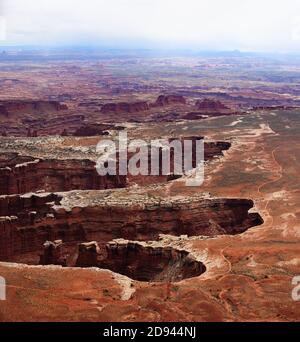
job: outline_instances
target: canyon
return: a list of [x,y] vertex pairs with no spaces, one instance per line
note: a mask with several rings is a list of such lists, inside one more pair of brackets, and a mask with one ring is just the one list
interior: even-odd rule
[[[258,213],[248,213],[253,206],[252,200],[193,198],[186,200],[175,199],[171,202],[161,203],[159,199],[145,197],[143,203],[133,202],[122,205],[114,202],[114,194],[103,193],[106,202],[102,203],[101,198],[92,201],[96,193],[76,192],[71,192],[70,195],[61,193],[57,194],[15,195],[0,197],[1,233],[0,232],[1,250],[0,259],[8,261],[12,261],[15,257],[22,260],[22,255],[30,254],[30,258],[38,257],[43,245],[47,241],[63,240],[74,245],[86,241],[96,241],[100,243],[105,243],[117,238],[122,238],[130,240],[149,241],[157,240],[161,234],[178,236],[182,235],[195,236],[212,236],[226,234],[239,234],[254,226],[260,225],[264,222]],[[80,198],[85,196],[91,199],[92,204],[86,203],[83,208],[71,203],[74,196]],[[118,193],[119,198],[122,193]],[[67,207],[63,203],[67,203]]]
[[[263,224],[263,220],[258,213],[248,213],[254,205],[252,200],[234,199],[212,199],[209,195],[192,197],[187,199],[179,198],[164,202],[159,198],[145,196],[136,200],[133,183],[139,186],[165,184],[179,178],[161,175],[155,176],[124,176],[114,175],[98,176],[94,159],[72,159],[70,154],[67,159],[44,159],[22,154],[7,152],[0,154],[0,176],[1,182],[0,195],[0,260],[35,265],[46,265],[53,264],[68,267],[96,267],[108,269],[126,275],[132,275],[134,279],[148,281],[177,281],[204,273],[205,266],[189,257],[186,251],[178,252],[169,247],[154,249],[149,246],[139,245],[137,241],[148,243],[159,240],[161,234],[177,236],[211,236],[240,234],[252,227]],[[224,151],[230,150],[231,144],[227,142],[204,141],[204,156],[207,163],[212,162],[215,158],[224,156]],[[181,138],[182,142],[189,140],[192,144],[192,165],[196,168],[196,142],[204,137],[191,136]],[[114,239],[129,239],[128,245],[109,249]],[[154,264],[148,275],[142,270],[144,264]],[[98,247],[88,248],[87,241],[95,241]],[[129,256],[125,266],[121,262],[123,253]],[[173,171],[174,150],[170,150],[170,158]],[[106,249],[106,258],[99,251],[98,243],[102,251]],[[170,144],[176,138],[168,138]],[[134,259],[141,260],[140,264],[135,263]],[[148,161],[151,167],[151,155]],[[116,193],[113,189],[121,189]],[[80,199],[80,205],[75,204]],[[121,199],[125,195],[125,201]]]
[[[115,156],[116,159],[117,171],[116,175],[111,175],[99,176],[96,167],[96,158],[85,159],[71,158],[65,154],[65,159],[43,159],[40,157],[36,158],[16,153],[0,153],[0,195],[20,194],[39,191],[54,192],[61,192],[73,190],[101,190],[126,187],[130,184],[157,183],[166,182],[172,179],[174,172],[174,149],[170,149],[170,175],[163,175],[161,168],[158,176],[150,176],[144,177],[141,175],[132,176],[129,172],[127,177],[119,174],[119,157]],[[230,148],[230,143],[226,142],[204,142],[204,155],[205,161],[209,161],[221,155]],[[197,140],[203,140],[203,137],[186,137],[181,140],[191,140],[193,144],[192,153],[192,159],[193,167],[196,167],[196,149],[195,144]],[[145,157],[148,159],[149,169],[151,169],[151,155],[149,149],[149,155]],[[128,163],[135,154],[127,152]],[[182,159],[184,164],[184,153]],[[173,140],[169,139],[170,143]]]
[[125,176],[99,176],[95,167],[95,162],[88,160],[44,160],[27,157],[21,157],[16,154],[14,155],[8,155],[9,159],[3,162],[6,166],[0,169],[0,195],[11,194],[19,194],[31,192],[35,192],[39,190],[48,191],[67,191],[79,189],[97,189],[120,188],[126,186],[127,181]]
[[[84,244],[80,246],[76,265],[80,267],[99,267],[103,269],[109,269],[113,271],[127,276],[138,281],[155,282],[177,282],[186,279],[199,276],[206,271],[206,267],[187,252],[169,248],[154,247],[132,242],[121,241],[107,244],[103,254],[97,252],[97,247],[96,243]],[[95,248],[97,256],[95,261]],[[147,269],[145,266],[147,263]]]
[[[298,65],[294,59],[247,57],[229,55],[172,57],[132,54],[124,55],[111,51],[63,56],[58,52],[32,52],[31,56],[17,51],[0,55],[0,274],[7,280],[7,300],[0,303],[0,321],[61,321],[128,322],[287,321],[299,321],[299,304],[291,298],[292,278],[299,273],[299,161],[300,139]],[[181,175],[175,174],[174,151],[170,151],[171,168],[169,174],[147,175],[98,175],[96,165],[99,155],[96,148],[99,141],[107,139],[116,142],[121,131],[130,139],[149,141],[161,139],[171,143],[176,140],[192,142],[192,169]],[[204,181],[201,187],[189,187],[186,182],[193,177],[197,163],[195,148],[198,141],[204,141]],[[152,161],[148,150],[146,158],[150,169]],[[121,151],[117,149],[117,167]],[[135,153],[127,150],[130,159]]]

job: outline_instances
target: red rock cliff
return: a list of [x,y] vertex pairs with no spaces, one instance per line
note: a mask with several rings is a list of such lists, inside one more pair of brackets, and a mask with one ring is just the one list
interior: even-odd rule
[[125,102],[122,102],[118,103],[110,103],[106,104],[102,107],[101,112],[106,114],[109,113],[115,113],[119,114],[126,113],[135,113],[143,111],[149,110],[149,106],[147,102],[137,102],[129,103]]
[[[62,200],[59,195],[46,195],[10,196],[0,196],[0,216],[2,216],[0,223],[0,260],[9,260],[16,255],[21,255],[28,252],[33,252],[40,255],[43,244],[47,241],[61,240],[75,243],[88,241],[107,242],[117,238],[148,241],[157,239],[159,234],[182,235],[196,236],[201,235],[212,236],[220,234],[236,234],[244,232],[249,228],[262,223],[261,217],[257,214],[249,214],[249,210],[253,207],[253,201],[242,199],[208,199],[199,197],[162,202],[158,199],[150,198],[140,202],[139,198],[134,202],[119,205],[115,202],[109,202],[109,197],[97,198],[89,204],[81,203],[81,208],[70,202],[67,207],[54,205]],[[69,196],[80,196],[80,191],[78,195],[74,193]]]

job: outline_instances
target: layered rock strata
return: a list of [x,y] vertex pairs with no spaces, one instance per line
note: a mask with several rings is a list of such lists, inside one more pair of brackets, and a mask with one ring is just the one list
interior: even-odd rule
[[256,225],[260,225],[263,221],[259,214],[248,212],[253,206],[253,201],[244,199],[220,199],[204,198],[200,196],[187,199],[179,198],[163,201],[159,198],[143,197],[121,199],[119,194],[117,199],[111,196],[111,192],[87,192],[83,191],[59,195],[51,194],[16,196],[0,196],[0,260],[11,260],[16,255],[21,255],[25,253],[41,253],[41,246],[47,241],[63,240],[65,242],[79,243],[88,241],[107,242],[117,238],[145,241],[156,240],[160,234],[198,236],[215,236],[221,234],[239,234]]
[[[151,176],[151,157],[149,149],[148,162],[149,176],[138,175],[134,176],[130,174],[127,176],[113,175],[100,176],[97,172],[96,167],[96,162],[88,159],[84,160],[76,159],[39,159],[14,153],[0,153],[0,195],[20,194],[42,190],[49,192],[63,192],[73,190],[101,190],[127,187],[132,184],[150,184],[166,182],[175,179],[177,175],[174,175],[174,150],[170,149],[170,174],[164,175],[161,168],[162,164],[161,150],[160,153],[160,168],[158,176]],[[216,157],[223,155],[223,152],[229,149],[231,145],[229,142],[205,142],[205,149],[204,153],[205,161],[209,161]],[[183,137],[182,140],[192,140],[192,157],[193,167],[196,168],[196,142],[204,138],[203,137]],[[128,161],[133,156],[128,153]],[[168,141],[172,142],[173,138]],[[183,157],[182,163],[185,162]],[[117,166],[119,161],[117,159]]]
[[0,195],[9,194],[19,194],[41,190],[49,192],[62,191],[93,189],[97,190],[126,187],[127,183],[126,176],[99,176],[95,167],[95,162],[88,160],[67,159],[65,160],[45,160],[19,156],[18,154],[4,154],[0,160],[0,185]]
[[185,98],[183,96],[177,95],[160,95],[154,104],[154,106],[158,107],[162,107],[179,104],[184,105],[187,103]]
[[177,282],[185,279],[199,276],[206,271],[205,265],[194,257],[188,252],[184,250],[178,250],[171,247],[164,247],[152,246],[144,243],[124,241],[115,241],[107,244],[102,252],[96,242],[83,244],[79,246],[78,257],[76,266],[81,267],[98,267],[102,269],[108,269],[116,273],[122,274],[139,281],[156,282]]
[[127,113],[135,113],[144,111],[149,110],[149,104],[146,102],[138,102],[130,103],[124,102],[121,102],[117,103],[108,103],[104,105],[101,109],[101,112],[105,114],[110,113],[120,113],[118,114]]
[[4,114],[9,116],[18,113],[28,113],[35,112],[40,111],[38,112],[56,111],[56,112],[68,109],[67,105],[61,103],[57,101],[32,100],[0,100],[0,113],[6,112]]

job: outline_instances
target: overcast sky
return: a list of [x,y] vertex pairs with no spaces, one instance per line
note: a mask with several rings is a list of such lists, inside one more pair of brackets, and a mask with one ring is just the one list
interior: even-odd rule
[[0,0],[0,14],[6,21],[6,40],[2,40],[0,44],[44,44],[93,45],[117,47],[147,47],[207,49],[221,50],[226,49],[234,49],[258,51],[295,51],[300,52],[300,0],[295,0]]

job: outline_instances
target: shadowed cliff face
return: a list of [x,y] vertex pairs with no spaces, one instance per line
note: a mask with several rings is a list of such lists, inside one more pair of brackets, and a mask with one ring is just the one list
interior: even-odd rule
[[149,104],[146,102],[141,102],[127,103],[121,102],[119,103],[109,103],[104,105],[101,110],[102,113],[115,113],[119,114],[126,113],[135,113],[143,111],[149,110]]
[[147,247],[134,243],[128,243],[126,244],[110,244],[106,246],[107,253],[105,259],[101,261],[98,266],[101,268],[106,268],[118,273],[128,276],[130,278],[141,281],[168,282],[176,282],[185,279],[199,276],[206,271],[206,267],[200,262],[196,260],[185,251],[180,251],[169,247],[163,248]]
[[96,243],[81,244],[79,247],[78,257],[76,267],[97,267],[110,270],[117,273],[128,276],[130,278],[141,281],[160,282],[176,282],[188,278],[199,276],[206,271],[206,267],[187,252],[169,247],[154,247],[135,242],[113,242],[106,245],[104,249],[100,250]]
[[95,162],[88,160],[77,160],[73,159],[61,160],[48,160],[36,159],[29,157],[23,157],[11,154],[6,156],[6,162],[4,155],[0,161],[2,165],[6,164],[6,167],[0,168],[0,195],[9,194],[20,194],[42,190],[50,192],[60,192],[74,190],[102,190],[114,188],[122,188],[127,186],[126,176],[99,176],[95,167]]
[[0,197],[0,214],[2,218],[0,224],[0,239],[1,243],[0,254],[1,260],[12,260],[16,257],[23,259],[22,255],[29,253],[36,260],[45,241],[63,240],[71,245],[87,241],[96,241],[102,244],[117,238],[132,240],[146,241],[157,240],[160,234],[198,236],[198,235],[213,236],[227,234],[239,234],[254,226],[258,225],[263,222],[259,214],[248,212],[253,206],[252,200],[234,199],[207,199],[201,198],[191,199],[183,202],[177,201],[163,203],[152,201],[148,203],[128,203],[126,207],[113,206],[104,202],[79,208],[75,205],[70,204],[71,208],[67,209],[59,205],[64,195],[58,195],[4,196]]
[[47,241],[44,245],[44,249],[40,259],[40,265],[57,265],[70,267],[107,269],[126,276],[135,280],[147,282],[177,282],[187,278],[198,277],[206,271],[205,265],[190,253],[184,250],[180,250],[170,247],[154,245],[150,243],[132,242],[124,240],[116,240],[107,244],[102,246],[95,242],[81,243],[70,252],[70,248],[60,240],[52,241]]
[[[84,160],[76,159],[39,159],[28,156],[23,156],[16,153],[0,153],[0,195],[4,195],[21,194],[43,190],[47,192],[62,192],[74,190],[102,190],[120,188],[124,188],[131,184],[147,184],[162,183],[177,178],[169,175],[149,176],[129,176],[112,175],[100,176],[97,172],[95,162],[88,159]],[[231,145],[227,142],[205,142],[205,160],[208,161],[214,158],[222,155],[224,151],[229,149]],[[197,140],[202,140],[202,137],[189,137],[184,139],[192,140],[194,145],[192,158],[193,162],[193,167],[196,167],[196,149],[195,145]],[[172,149],[170,154],[171,162],[171,174],[174,169],[174,152]],[[149,152],[149,170],[151,163],[151,156]]]

